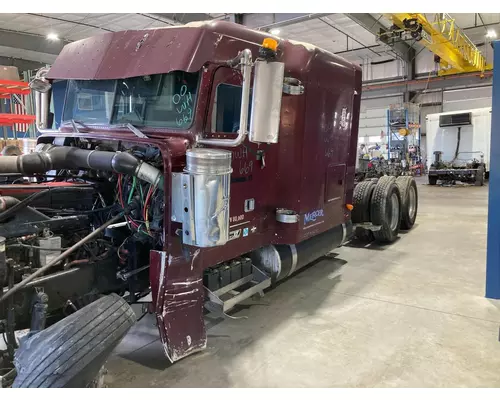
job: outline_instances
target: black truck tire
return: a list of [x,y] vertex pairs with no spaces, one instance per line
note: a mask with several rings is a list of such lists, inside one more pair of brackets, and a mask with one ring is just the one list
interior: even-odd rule
[[371,201],[371,222],[375,225],[381,225],[380,230],[373,232],[375,241],[381,243],[390,243],[396,240],[400,229],[401,219],[401,195],[398,187],[396,183],[396,178],[392,176],[385,176],[380,178],[374,190]]
[[401,230],[408,230],[412,228],[415,222],[417,214],[418,208],[418,195],[417,186],[414,178],[410,176],[399,176],[396,180],[396,184],[397,184],[401,194]]
[[429,175],[428,178],[429,185],[436,185],[437,183],[438,178],[437,176],[433,176]]
[[103,297],[79,310],[55,324],[23,341],[19,349],[16,353],[14,362],[17,370],[17,376],[12,387],[21,388],[28,388],[41,387],[48,388],[57,387],[78,388],[90,386],[112,351],[136,321],[135,313],[123,298],[115,294],[111,294]]
[[353,223],[361,223],[370,221],[370,202],[376,183],[370,180],[366,180],[368,181],[363,181],[356,185],[353,195],[353,208],[352,212],[351,217]]

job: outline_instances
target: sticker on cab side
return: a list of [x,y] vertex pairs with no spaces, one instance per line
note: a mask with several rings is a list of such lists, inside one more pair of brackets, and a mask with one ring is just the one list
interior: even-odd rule
[[304,225],[306,225],[309,223],[314,222],[320,217],[324,217],[324,211],[323,209],[320,209],[304,214]]

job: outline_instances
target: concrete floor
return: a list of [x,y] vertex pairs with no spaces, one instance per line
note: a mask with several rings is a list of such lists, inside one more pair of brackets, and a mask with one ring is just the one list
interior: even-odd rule
[[417,222],[411,233],[402,234],[397,242],[385,247],[344,247],[336,250],[334,258],[324,258],[267,293],[265,297],[233,315],[249,317],[237,320],[226,319],[209,329],[207,350],[171,365],[165,360],[151,319],[144,318],[123,341],[107,364],[106,384],[111,387],[500,387],[500,302],[484,299],[487,201],[487,187],[435,187],[419,184],[420,201]]

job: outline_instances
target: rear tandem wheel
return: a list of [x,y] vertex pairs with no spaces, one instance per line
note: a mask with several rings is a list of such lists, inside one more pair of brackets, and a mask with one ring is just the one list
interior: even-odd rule
[[367,180],[361,182],[355,186],[353,196],[353,208],[351,216],[353,223],[362,223],[370,221],[370,203],[372,196],[374,190],[377,183],[371,180]]
[[399,176],[396,180],[396,184],[398,185],[401,195],[401,229],[408,230],[412,228],[415,222],[417,216],[418,204],[418,195],[417,186],[415,180],[412,176]]
[[392,176],[383,176],[378,181],[371,199],[371,222],[375,225],[381,225],[380,230],[373,232],[375,240],[380,243],[390,243],[396,240],[401,227],[401,194],[396,182],[396,178]]

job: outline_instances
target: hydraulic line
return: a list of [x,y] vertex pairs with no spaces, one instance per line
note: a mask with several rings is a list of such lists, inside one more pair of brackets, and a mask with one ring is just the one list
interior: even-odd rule
[[102,232],[110,225],[122,219],[125,213],[131,209],[127,209],[127,211],[118,214],[73,245],[46,265],[40,268],[4,293],[2,297],[0,297],[0,303],[9,298],[33,280],[39,276],[42,275],[50,269],[66,258],[72,253],[97,236]]
[[458,157],[460,144],[461,138],[461,127],[458,127],[457,139],[457,143],[454,157],[452,161],[452,165],[455,162]]

